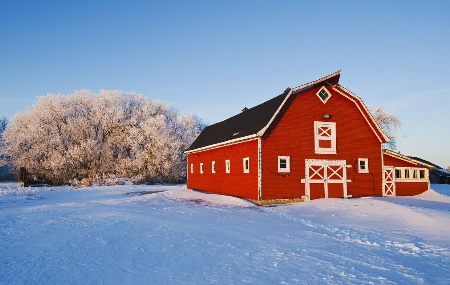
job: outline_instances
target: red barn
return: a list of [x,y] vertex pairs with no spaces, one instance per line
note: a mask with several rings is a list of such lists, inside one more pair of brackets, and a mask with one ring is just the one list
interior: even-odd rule
[[261,204],[284,200],[307,200],[321,198],[342,197],[381,196],[407,193],[397,187],[397,192],[392,192],[383,179],[384,171],[382,143],[390,141],[377,124],[360,98],[339,84],[340,71],[295,88],[288,88],[280,95],[255,107],[243,110],[240,114],[205,128],[186,152],[188,156],[188,188],[246,198]]

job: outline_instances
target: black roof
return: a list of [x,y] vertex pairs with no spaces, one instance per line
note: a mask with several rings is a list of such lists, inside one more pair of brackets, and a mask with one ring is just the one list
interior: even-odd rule
[[443,168],[439,166],[424,159],[418,157],[410,156],[409,157],[416,160],[430,165],[433,166],[438,169],[442,169]]
[[202,132],[187,150],[188,151],[223,142],[230,140],[255,134],[267,125],[282,103],[291,89],[287,89],[284,93],[274,98],[234,116],[218,123],[206,127]]

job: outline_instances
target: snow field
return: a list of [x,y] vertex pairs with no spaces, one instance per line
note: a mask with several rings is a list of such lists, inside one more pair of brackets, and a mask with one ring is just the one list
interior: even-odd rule
[[[156,186],[125,185],[121,186],[82,188],[71,190],[67,187],[53,187],[52,191],[44,191],[42,200],[8,195],[0,196],[0,284],[263,284],[449,284],[450,274],[450,198],[431,190],[416,197],[404,197],[318,200],[305,203],[278,205],[274,207],[258,207],[247,201],[231,197],[188,191],[185,186],[160,185]],[[6,184],[0,184],[0,189],[5,189]]]

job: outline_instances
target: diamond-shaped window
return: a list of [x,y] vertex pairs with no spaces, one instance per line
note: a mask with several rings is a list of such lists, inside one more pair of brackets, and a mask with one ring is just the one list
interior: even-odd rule
[[321,99],[324,104],[328,101],[331,96],[331,95],[327,90],[325,87],[322,87],[319,91],[318,93],[317,91],[317,96]]

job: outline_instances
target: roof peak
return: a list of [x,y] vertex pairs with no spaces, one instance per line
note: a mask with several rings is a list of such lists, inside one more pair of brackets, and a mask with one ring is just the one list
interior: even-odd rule
[[341,72],[341,70],[340,70],[326,76],[310,82],[296,87],[291,89],[293,93],[294,92],[300,91],[303,89],[325,81],[331,81],[329,82],[333,85],[337,85],[338,84]]

